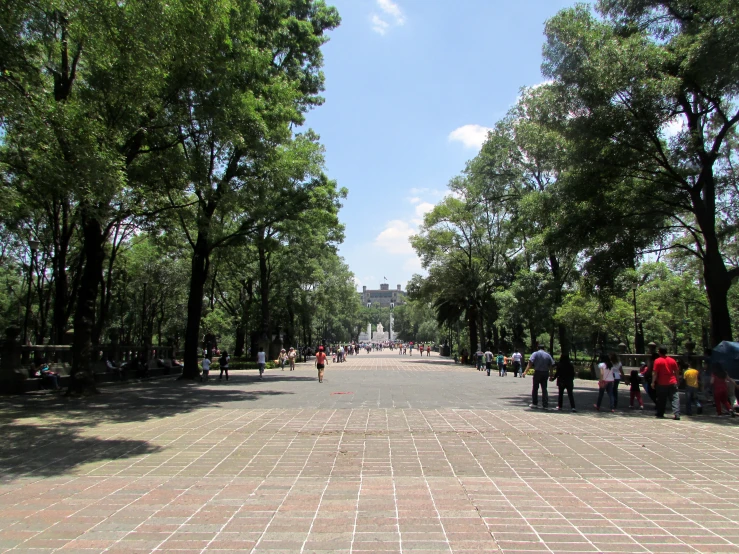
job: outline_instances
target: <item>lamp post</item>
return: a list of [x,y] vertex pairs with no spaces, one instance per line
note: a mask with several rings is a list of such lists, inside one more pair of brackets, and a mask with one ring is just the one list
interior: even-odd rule
[[637,311],[637,306],[636,293],[638,286],[638,282],[634,282],[631,284],[631,288],[633,295],[634,321],[635,328],[634,343],[635,349],[635,353],[640,354],[644,353],[643,339],[640,335],[639,329],[639,325]]
[[33,268],[36,251],[39,245],[39,241],[30,239],[28,243],[30,251],[30,256],[28,278],[28,292],[26,302],[26,306],[23,329],[23,345],[27,344],[29,338],[28,335],[28,331],[30,315],[33,280]]

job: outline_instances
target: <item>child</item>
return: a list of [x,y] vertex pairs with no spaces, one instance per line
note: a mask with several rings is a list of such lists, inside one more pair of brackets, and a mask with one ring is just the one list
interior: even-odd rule
[[643,402],[640,389],[640,374],[639,370],[633,369],[630,373],[630,408],[633,408],[634,400],[636,398],[638,402],[640,409],[643,410],[644,408]]
[[202,363],[202,370],[203,368],[202,374],[200,380],[201,382],[206,381],[208,380],[210,367],[211,365],[211,361],[208,357],[204,357]]

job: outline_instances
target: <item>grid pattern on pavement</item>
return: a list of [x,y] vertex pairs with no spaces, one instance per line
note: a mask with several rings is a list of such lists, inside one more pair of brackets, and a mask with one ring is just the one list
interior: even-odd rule
[[[678,422],[600,414],[568,414],[524,410],[507,399],[515,388],[524,398],[531,381],[501,381],[489,385],[490,408],[434,408],[435,398],[412,397],[417,407],[346,407],[318,408],[270,407],[275,400],[290,403],[289,394],[256,394],[253,400],[228,401],[216,394],[227,385],[174,388],[168,398],[157,383],[117,392],[118,405],[105,395],[87,402],[50,402],[41,406],[6,403],[0,410],[0,470],[0,551],[28,552],[739,552],[739,508],[736,504],[735,447],[739,433],[729,422],[697,419]],[[317,405],[334,390],[314,382],[288,379],[274,383],[300,397],[313,397]],[[397,372],[361,372],[367,386],[393,387]],[[473,370],[458,379],[438,381],[443,390],[475,386],[482,377]],[[227,386],[236,389],[264,388],[264,383],[236,379]],[[357,373],[336,371],[332,378],[337,387]],[[158,392],[163,397],[160,405],[146,397]],[[214,395],[209,404],[196,402],[201,395]]]

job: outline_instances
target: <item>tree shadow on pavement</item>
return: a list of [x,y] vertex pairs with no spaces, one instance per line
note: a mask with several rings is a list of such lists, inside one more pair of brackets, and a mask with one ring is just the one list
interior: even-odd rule
[[128,458],[158,452],[161,448],[146,441],[125,439],[107,439],[91,436],[82,436],[80,425],[59,423],[41,424],[26,424],[20,423],[4,424],[0,428],[0,484],[21,477],[49,477],[67,474],[77,466],[93,462]]
[[139,456],[157,452],[161,448],[146,441],[96,436],[89,431],[102,424],[135,423],[189,413],[200,408],[224,408],[234,403],[255,401],[261,397],[294,393],[266,389],[268,381],[260,382],[262,389],[251,391],[246,388],[228,388],[224,386],[204,386],[190,382],[177,381],[173,378],[146,382],[130,386],[102,388],[100,394],[87,397],[66,397],[55,394],[29,395],[0,398],[0,480],[11,479],[23,476],[46,477],[65,474],[80,464]]

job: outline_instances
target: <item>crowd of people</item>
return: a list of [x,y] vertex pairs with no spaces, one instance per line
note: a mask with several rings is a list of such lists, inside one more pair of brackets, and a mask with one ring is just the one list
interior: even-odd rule
[[[664,418],[669,404],[674,419],[679,420],[681,415],[680,384],[684,384],[685,396],[685,413],[689,415],[702,414],[704,404],[714,404],[718,416],[736,417],[737,403],[737,384],[720,364],[709,365],[709,359],[703,360],[699,369],[688,367],[687,363],[680,364],[668,355],[666,347],[660,347],[648,362],[641,362],[640,368],[630,368],[628,376],[629,396],[629,409],[645,410],[642,389],[655,406],[655,417]],[[478,371],[486,371],[489,377],[495,361],[499,376],[505,377],[510,365],[516,377],[523,377],[531,371],[533,378],[530,409],[539,409],[539,392],[542,396],[541,408],[548,409],[548,398],[547,383],[556,381],[558,392],[557,410],[563,410],[564,393],[567,394],[571,411],[576,412],[574,393],[575,366],[566,353],[556,362],[543,345],[538,345],[537,350],[532,353],[525,368],[522,363],[523,356],[517,351],[507,357],[500,351],[495,357],[492,352],[479,350],[475,354],[475,360]],[[617,353],[602,354],[597,362],[598,396],[593,408],[601,412],[604,398],[608,396],[610,412],[615,412],[619,407],[619,384],[626,381],[625,369]]]

